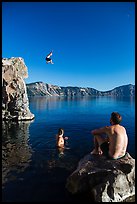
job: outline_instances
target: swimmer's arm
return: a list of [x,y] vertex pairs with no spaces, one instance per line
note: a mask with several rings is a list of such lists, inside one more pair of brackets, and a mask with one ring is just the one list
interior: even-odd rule
[[66,136],[63,136],[64,141],[65,140],[68,140],[70,138]]

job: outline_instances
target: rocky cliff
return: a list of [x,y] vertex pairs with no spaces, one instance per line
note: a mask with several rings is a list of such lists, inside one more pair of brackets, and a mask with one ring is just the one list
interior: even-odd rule
[[3,120],[31,120],[34,118],[34,114],[31,113],[29,109],[29,103],[27,94],[26,85],[24,81],[24,78],[27,78],[28,76],[27,68],[25,64],[23,59],[20,57],[16,58],[3,58],[2,61],[2,116]]
[[28,96],[134,96],[135,94],[135,86],[131,84],[127,85],[120,86],[108,91],[99,91],[93,88],[73,87],[63,87],[49,84],[41,82],[37,82],[33,83],[27,84],[27,90]]
[[71,193],[74,194],[84,193],[87,192],[91,199],[91,203],[94,199],[95,202],[122,202],[126,200],[128,198],[135,195],[135,159],[132,158],[129,154],[129,153],[124,157],[118,160],[109,160],[104,156],[97,155],[93,155],[90,153],[83,158],[79,161],[77,169],[68,177],[66,185],[67,190]]

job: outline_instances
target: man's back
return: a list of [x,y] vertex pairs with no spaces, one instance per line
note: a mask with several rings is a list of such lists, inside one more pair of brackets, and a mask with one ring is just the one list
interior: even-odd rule
[[118,124],[114,125],[113,125],[108,128],[109,129],[108,133],[109,139],[109,155],[114,158],[115,158],[125,155],[127,147],[128,139],[125,128],[122,126]]

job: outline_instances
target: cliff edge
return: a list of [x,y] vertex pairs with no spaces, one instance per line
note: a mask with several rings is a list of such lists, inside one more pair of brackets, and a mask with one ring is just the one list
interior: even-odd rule
[[18,58],[11,57],[13,58],[3,58],[2,61],[2,119],[5,120],[31,120],[34,118],[34,114],[31,113],[29,109],[29,104],[26,86],[24,79],[28,77],[28,71],[23,59],[20,57],[16,57]]

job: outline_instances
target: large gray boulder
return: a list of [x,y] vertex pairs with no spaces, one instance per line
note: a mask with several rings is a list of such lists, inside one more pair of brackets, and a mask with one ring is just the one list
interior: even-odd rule
[[29,109],[29,103],[27,94],[26,85],[24,79],[28,77],[28,71],[23,59],[20,57],[16,58],[12,57],[14,58],[3,58],[2,61],[2,116],[3,120],[31,120],[34,118],[34,114],[31,113]]
[[84,158],[79,161],[77,169],[69,176],[67,180],[66,187],[69,192],[73,194],[83,193],[86,192],[90,193],[91,197],[91,201],[93,200],[96,202],[121,202],[130,197],[131,196],[135,195],[135,159],[132,158],[129,153],[123,158],[122,158],[118,160],[109,160],[104,156],[96,155],[92,155],[91,153],[87,155]]

